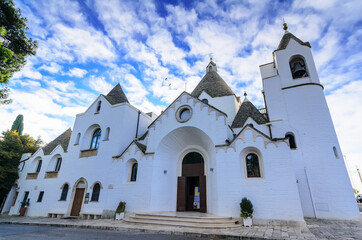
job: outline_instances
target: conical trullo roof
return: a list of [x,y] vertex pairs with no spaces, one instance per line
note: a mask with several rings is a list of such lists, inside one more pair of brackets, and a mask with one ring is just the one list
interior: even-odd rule
[[290,39],[293,39],[300,44],[303,45],[310,47],[311,47],[310,43],[308,42],[304,42],[295,36],[291,33],[287,31],[286,31],[283,36],[280,42],[276,51],[286,49],[286,48],[289,43]]
[[119,83],[105,96],[104,96],[109,102],[110,104],[114,105],[119,103],[123,103],[125,102],[129,103],[129,102],[121,87]]
[[208,71],[196,87],[192,92],[191,95],[198,98],[204,90],[209,96],[213,97],[220,97],[224,96],[235,95],[234,93],[228,85],[221,77],[216,71]]
[[61,145],[64,151],[67,151],[67,147],[68,147],[71,135],[72,132],[70,128],[64,132],[52,141],[42,148],[44,153],[44,155],[48,155],[59,145]]
[[256,123],[260,124],[264,124],[268,121],[265,118],[253,104],[245,97],[245,98],[236,115],[231,126],[233,128],[239,128],[243,127],[248,117],[251,117]]

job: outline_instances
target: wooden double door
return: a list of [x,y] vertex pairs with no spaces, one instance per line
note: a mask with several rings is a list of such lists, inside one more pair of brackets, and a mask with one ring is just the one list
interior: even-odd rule
[[177,211],[194,211],[207,212],[206,195],[206,177],[204,173],[204,163],[202,157],[198,156],[193,152],[193,157],[197,159],[187,160],[185,160],[187,156],[186,155],[182,165],[182,176],[178,177],[177,196]]

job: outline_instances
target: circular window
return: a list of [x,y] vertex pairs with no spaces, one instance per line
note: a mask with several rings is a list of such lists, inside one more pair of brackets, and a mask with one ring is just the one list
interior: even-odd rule
[[184,122],[188,121],[191,117],[192,113],[192,109],[189,106],[185,105],[186,106],[182,106],[177,110],[176,115],[176,119],[180,122]]
[[202,102],[208,104],[208,99],[202,99]]

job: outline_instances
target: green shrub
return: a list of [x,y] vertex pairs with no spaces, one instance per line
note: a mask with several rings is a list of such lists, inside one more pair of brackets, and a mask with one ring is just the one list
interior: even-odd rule
[[241,199],[240,206],[241,210],[240,216],[244,218],[250,217],[254,216],[252,215],[253,213],[253,206],[250,200],[249,200],[245,197]]
[[127,202],[121,201],[118,206],[116,210],[117,215],[118,214],[121,213],[125,211],[126,203]]

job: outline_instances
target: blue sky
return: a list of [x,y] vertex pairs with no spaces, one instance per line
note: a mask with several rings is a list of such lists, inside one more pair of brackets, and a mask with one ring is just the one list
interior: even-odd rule
[[[205,68],[211,55],[217,64],[219,73],[238,96],[243,94],[244,88],[255,105],[262,107],[261,82],[258,66],[272,61],[272,52],[277,46],[284,32],[282,28],[283,17],[288,24],[288,30],[304,41],[310,42],[321,81],[323,85],[343,151],[355,164],[362,161],[361,139],[362,129],[360,125],[362,100],[362,56],[361,52],[362,26],[362,1],[310,1],[217,1],[213,0],[199,1],[125,1],[91,0],[86,1],[66,0],[51,1],[47,0],[15,0],[16,6],[21,8],[23,16],[27,17],[29,30],[27,35],[38,41],[39,46],[36,57],[28,58],[27,65],[10,80],[12,105],[0,107],[0,130],[9,129],[17,114],[24,114],[25,132],[35,136],[41,135],[47,142],[73,125],[75,114],[83,112],[100,93],[106,94],[115,84],[120,83],[132,104],[144,111],[154,111],[157,115],[184,90],[191,92],[205,72]],[[164,81],[165,77],[171,84],[170,88]]]

